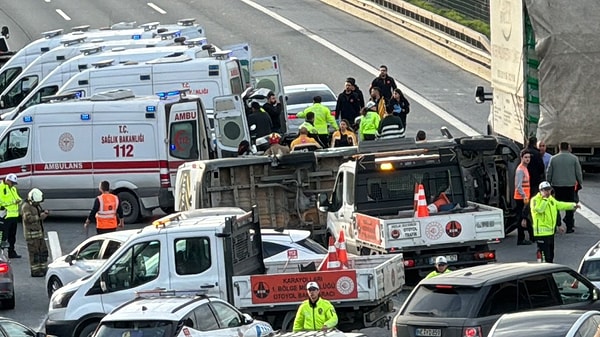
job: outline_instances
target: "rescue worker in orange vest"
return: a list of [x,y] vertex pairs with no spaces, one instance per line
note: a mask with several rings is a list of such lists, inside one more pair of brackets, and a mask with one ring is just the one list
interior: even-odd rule
[[[533,234],[532,227],[527,214],[525,211],[529,209],[529,203],[531,190],[529,173],[527,167],[531,159],[531,154],[527,149],[520,152],[521,162],[517,169],[516,168],[515,179],[514,199],[516,204],[515,211],[515,215],[517,219],[517,226],[518,232],[517,241],[517,245],[530,245],[534,239]],[[529,234],[529,240],[525,240],[525,230],[527,230]]]
[[101,234],[116,231],[117,227],[124,228],[124,223],[123,212],[118,197],[110,192],[110,185],[108,181],[102,181],[99,186],[99,189],[101,193],[95,200],[93,207],[89,215],[84,224],[84,227],[87,231],[87,227],[91,222],[94,217],[96,221],[96,228],[97,234]]

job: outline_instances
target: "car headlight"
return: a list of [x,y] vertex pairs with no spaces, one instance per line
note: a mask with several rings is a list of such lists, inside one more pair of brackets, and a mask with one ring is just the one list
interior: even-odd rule
[[70,300],[76,291],[77,290],[73,290],[73,291],[55,293],[51,300],[53,309],[63,308],[67,307],[68,304]]

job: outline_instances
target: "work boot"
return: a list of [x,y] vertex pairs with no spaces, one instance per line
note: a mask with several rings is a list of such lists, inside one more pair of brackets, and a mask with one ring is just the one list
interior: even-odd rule
[[18,255],[16,251],[14,250],[10,250],[8,254],[9,258],[21,258],[21,255]]

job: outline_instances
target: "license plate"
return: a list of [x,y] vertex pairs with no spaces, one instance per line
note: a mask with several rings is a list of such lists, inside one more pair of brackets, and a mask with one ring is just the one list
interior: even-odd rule
[[[445,255],[445,257],[448,262],[449,263],[453,262],[457,262],[458,260],[458,256],[455,254],[451,255]],[[429,258],[429,263],[433,265],[434,263],[435,265],[435,260],[437,256],[436,256]]]
[[417,336],[430,337],[441,337],[442,333],[441,334],[441,329],[423,328],[417,328],[415,332],[416,337]]

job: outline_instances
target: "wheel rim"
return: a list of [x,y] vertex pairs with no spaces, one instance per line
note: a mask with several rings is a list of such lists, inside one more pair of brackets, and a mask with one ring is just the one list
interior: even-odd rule
[[62,287],[62,283],[58,278],[54,277],[53,277],[50,282],[48,289],[51,295],[58,289]]
[[130,216],[132,212],[132,208],[131,204],[127,201],[121,201],[121,205],[123,212],[124,217]]

